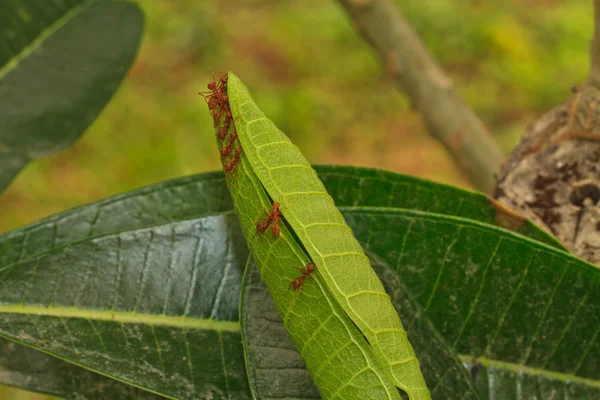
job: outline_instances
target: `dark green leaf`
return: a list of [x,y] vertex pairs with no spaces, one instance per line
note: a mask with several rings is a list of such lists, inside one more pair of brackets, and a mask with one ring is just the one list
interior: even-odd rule
[[[153,185],[109,198],[64,212],[0,236],[0,265],[6,265],[21,259],[46,251],[51,247],[79,241],[89,237],[184,219],[195,218],[211,213],[233,211],[233,206],[222,172],[209,172]],[[486,223],[494,224],[496,210],[490,206],[486,196],[400,174],[375,169],[341,166],[315,166],[316,171],[338,206],[370,206],[407,208],[474,219]],[[521,233],[534,239],[551,244],[555,242],[553,238],[532,224],[528,224],[526,230]],[[372,198],[365,193],[373,193]]]
[[33,391],[52,394],[62,398],[83,400],[104,399],[132,400],[136,399],[155,400],[165,398],[157,395],[100,375],[46,354],[5,339],[1,339],[0,374],[3,383],[8,383],[17,387]]
[[242,289],[241,318],[248,378],[254,399],[282,398],[322,399],[300,356],[287,332],[264,283],[255,264],[251,262],[248,266],[244,278]]
[[600,330],[600,272],[598,268],[568,254],[501,229],[464,219],[406,210],[357,208],[347,210],[344,214],[355,233],[368,250],[383,258],[396,272],[412,298],[421,307],[440,333],[454,348],[464,362],[478,361],[487,372],[478,379],[478,386],[484,387],[490,398],[548,398],[547,393],[556,393],[560,399],[584,399],[600,397],[600,345],[597,340]]
[[167,396],[179,398],[248,398],[248,392],[238,318],[239,295],[242,270],[247,253],[236,218],[231,215],[209,217],[102,236],[63,246],[8,266],[3,266],[0,274],[0,335],[37,348],[47,353],[126,382]]
[[120,1],[96,1],[68,0],[56,2],[29,0],[8,0],[0,13],[0,137],[0,193],[29,161],[55,153],[71,145],[95,119],[115,92],[132,62],[139,44],[144,18],[136,4]]

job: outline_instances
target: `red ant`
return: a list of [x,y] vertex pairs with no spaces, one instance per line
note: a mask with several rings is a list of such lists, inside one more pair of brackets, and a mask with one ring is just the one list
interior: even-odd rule
[[[233,119],[227,118],[226,118],[224,122],[223,126],[220,127],[217,135],[221,141],[223,141],[229,132],[232,120]],[[220,119],[220,114],[219,117]]]
[[234,143],[233,141],[229,141],[231,142],[227,145],[222,147],[221,150],[221,155],[223,158],[227,157],[230,153],[233,147]]
[[[211,91],[207,92],[200,92],[199,94],[203,96],[208,105],[209,109],[212,113],[215,124],[220,120],[223,111],[225,111],[225,115],[229,118],[231,114],[228,103],[228,98],[225,87],[227,80],[227,74],[223,75],[218,81],[215,81],[214,72],[213,74],[213,80],[208,83],[207,88]],[[217,106],[221,109],[216,110]]]
[[233,161],[230,161],[225,164],[225,172],[228,173],[232,173],[237,167],[239,161],[239,157],[235,157]]
[[223,127],[219,127],[219,131],[217,135],[218,136],[220,140],[224,140],[229,130],[229,126],[227,122],[226,123]]
[[281,213],[279,209],[280,205],[278,202],[274,202],[272,210],[270,212],[266,212],[266,216],[262,219],[256,224],[256,228],[257,232],[264,233],[270,226],[273,236],[278,237],[280,236],[280,229],[278,225],[278,222],[281,216]]
[[295,290],[294,296],[291,302],[294,302],[298,294],[301,293],[306,278],[314,279],[311,273],[316,270],[316,266],[313,262],[309,262],[305,268],[297,267],[303,274],[299,277],[294,279],[290,284],[288,288],[288,293],[292,286]]
[[225,172],[227,176],[231,175],[231,173],[234,173],[239,163],[240,158],[242,151],[242,147],[237,147],[236,150],[234,158],[232,161],[228,161],[224,166]]
[[242,152],[242,148],[241,146],[237,148],[236,149],[235,158],[238,159],[239,159],[240,156]]

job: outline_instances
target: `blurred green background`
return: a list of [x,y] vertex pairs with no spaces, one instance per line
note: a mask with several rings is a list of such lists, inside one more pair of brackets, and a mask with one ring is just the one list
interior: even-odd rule
[[[380,65],[379,58],[355,32],[343,9],[333,0],[148,0],[139,3],[146,13],[146,31],[138,58],[120,90],[91,128],[73,148],[51,158],[31,163],[0,198],[0,233],[51,214],[95,200],[163,180],[220,168],[211,118],[198,91],[203,91],[213,72],[235,71],[246,83],[262,110],[301,148],[311,163],[348,164],[381,168],[465,187],[470,187],[443,148],[426,134],[418,115],[411,109],[409,100],[397,90]],[[403,0],[396,3],[467,100],[492,131],[508,154],[526,125],[538,115],[567,99],[572,85],[583,82],[588,70],[588,45],[592,30],[592,2],[588,0]],[[44,397],[0,387],[0,399],[39,399]]]

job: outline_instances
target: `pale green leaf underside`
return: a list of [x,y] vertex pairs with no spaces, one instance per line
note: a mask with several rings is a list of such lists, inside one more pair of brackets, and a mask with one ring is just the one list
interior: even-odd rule
[[228,80],[228,94],[236,127],[243,149],[252,169],[271,198],[280,203],[283,215],[315,263],[320,275],[337,302],[366,337],[374,353],[394,383],[408,394],[411,400],[430,398],[419,364],[396,312],[388,296],[358,242],[314,171],[296,146],[264,116],[252,99],[247,89],[231,71]]
[[278,313],[295,346],[299,350],[314,381],[323,399],[400,399],[398,391],[391,383],[360,333],[332,298],[318,276],[306,283],[301,296],[297,297],[292,306],[293,292],[288,290],[290,282],[299,275],[298,267],[308,264],[308,258],[296,240],[286,228],[282,226],[280,238],[275,239],[257,234],[256,223],[270,207],[268,199],[256,176],[250,168],[246,158],[242,155],[238,168],[229,181],[230,189],[236,211],[253,256],[259,267],[262,279],[266,283]]

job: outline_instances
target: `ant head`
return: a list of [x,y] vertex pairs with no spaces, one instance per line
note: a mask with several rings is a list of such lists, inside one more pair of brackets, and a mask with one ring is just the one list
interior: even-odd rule
[[311,262],[307,264],[306,268],[309,273],[314,271],[316,268],[315,264],[312,262]]
[[280,206],[281,205],[277,202],[274,202],[272,206],[274,207],[272,208],[279,208]]

